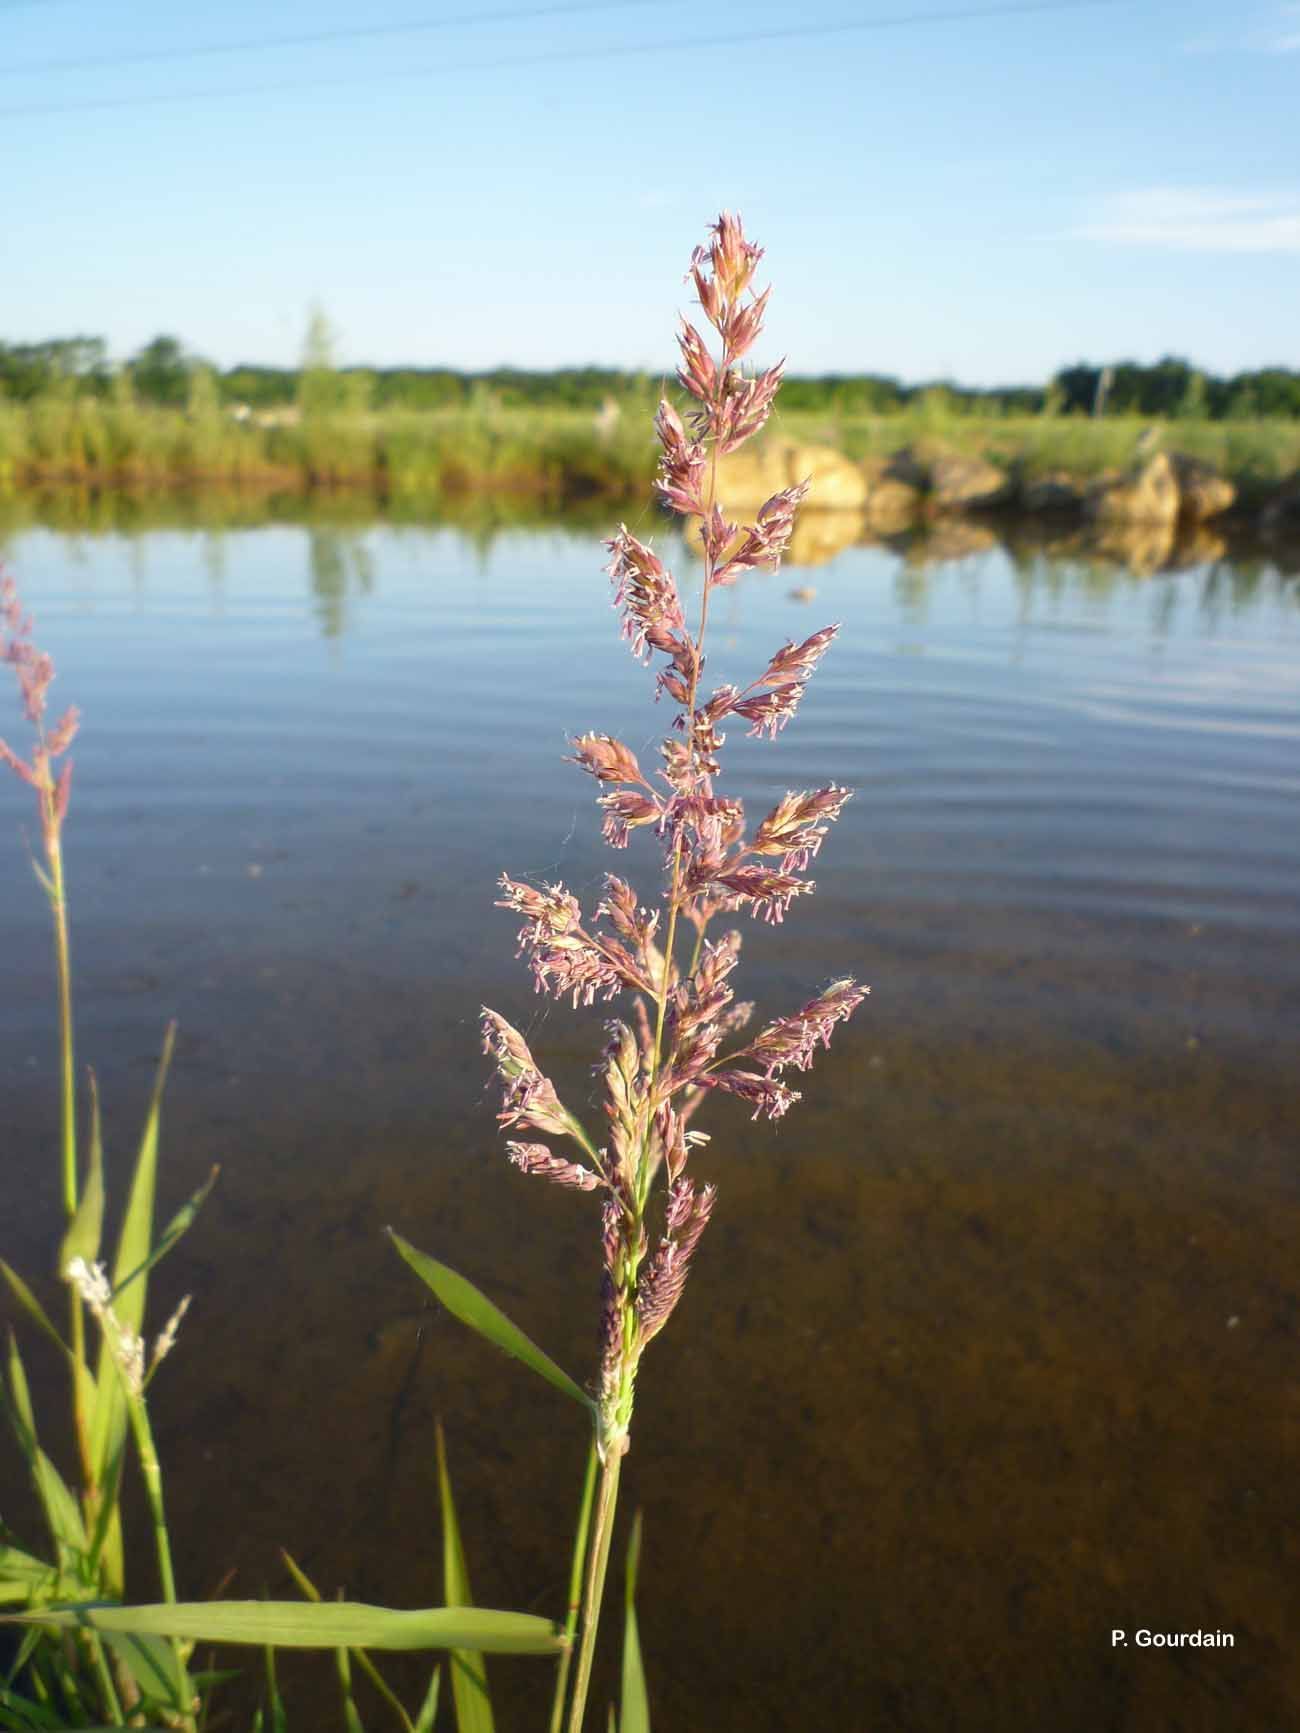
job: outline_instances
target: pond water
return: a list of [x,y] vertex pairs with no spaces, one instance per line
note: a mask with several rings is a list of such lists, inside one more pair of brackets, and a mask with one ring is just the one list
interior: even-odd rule
[[[682,1308],[645,1362],[623,1514],[643,1508],[642,1630],[657,1726],[685,1730],[1282,1728],[1300,1715],[1287,1609],[1295,1610],[1295,1366],[1300,945],[1300,586],[1265,559],[1151,575],[995,547],[932,563],[875,546],[743,582],[715,604],[710,674],[748,678],[784,639],[843,623],[794,723],[777,741],[729,740],[727,784],[762,810],[785,790],[835,781],[857,789],[816,864],[817,891],[775,929],[747,922],[741,991],[773,1015],[845,972],[873,991],[777,1127],[719,1106],[698,1164],[720,1193]],[[277,1549],[287,1546],[325,1590],[405,1605],[440,1599],[432,1426],[443,1419],[477,1596],[484,1604],[558,1610],[586,1441],[577,1412],[429,1307],[380,1234],[387,1223],[479,1282],[582,1380],[593,1369],[598,1253],[594,1203],[518,1175],[501,1156],[476,1013],[485,1000],[521,1026],[565,1093],[585,1099],[603,1018],[534,999],[493,886],[498,873],[563,881],[590,901],[609,865],[656,892],[652,844],[608,856],[586,778],[562,760],[569,731],[612,731],[648,756],[667,718],[616,632],[597,521],[473,535],[445,525],[306,519],[206,533],[68,534],[27,521],[5,550],[60,675],[52,697],[84,710],[68,839],[80,1058],[98,1068],[120,1188],[166,1020],[181,1026],[164,1123],[162,1211],[223,1165],[204,1217],[157,1278],[158,1315],[190,1289],[196,1304],[153,1398],[184,1593],[291,1594]],[[24,859],[31,814],[12,783],[0,825],[0,1094],[7,1131],[4,1254],[33,1275],[49,1269],[56,1232],[54,1013],[45,911]],[[547,1669],[525,1661],[494,1666],[502,1728],[540,1725]],[[334,1724],[326,1665],[287,1669],[294,1727]],[[1111,1630],[1231,1631],[1231,1650],[1111,1649]],[[19,1520],[18,1459],[5,1445],[3,1512]]]

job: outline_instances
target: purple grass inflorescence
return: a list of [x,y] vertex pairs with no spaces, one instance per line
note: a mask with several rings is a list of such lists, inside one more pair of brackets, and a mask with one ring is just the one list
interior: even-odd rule
[[[693,1147],[708,1140],[688,1124],[710,1090],[724,1090],[775,1120],[800,1098],[778,1075],[790,1066],[803,1071],[868,990],[842,979],[747,1042],[722,1051],[748,1025],[753,1006],[737,1003],[729,980],[741,952],[740,930],[707,937],[714,918],[741,910],[777,922],[814,884],[803,875],[850,795],[837,785],[786,794],[750,834],[741,800],[716,792],[726,718],[741,718],[752,735],[773,738],[793,717],[816,666],[839,630],[833,625],[779,649],[748,686],[723,685],[701,696],[710,593],[755,568],[776,569],[788,545],[806,482],[777,492],[748,524],[730,521],[717,498],[718,461],[760,430],[771,411],[784,363],[749,378],[739,367],[761,332],[768,294],[750,288],[762,251],[746,239],[739,218],[724,212],[693,256],[687,278],[722,345],[718,361],[690,321],[681,322],[679,383],[694,401],[685,417],[665,400],[655,418],[661,453],[657,485],[665,506],[697,525],[704,565],[700,621],[692,636],[674,578],[658,555],[624,526],[606,545],[623,634],[640,660],[663,657],[655,688],[677,707],[652,778],[625,744],[601,732],[576,736],[571,760],[597,780],[605,840],[622,850],[634,828],[651,827],[664,852],[666,881],[659,908],[646,909],[625,880],[611,874],[591,921],[562,884],[536,888],[503,876],[501,905],[521,917],[520,948],[528,955],[537,990],[584,1005],[630,993],[628,1020],[614,1019],[598,1069],[604,1083],[604,1133],[592,1139],[539,1070],[522,1036],[495,1012],[484,1010],[484,1039],[504,1086],[503,1123],[577,1143],[582,1163],[539,1143],[507,1143],[514,1165],[572,1188],[603,1191],[604,1306],[597,1443],[603,1461],[626,1450],[639,1356],[680,1300],[692,1255],[714,1208],[714,1187],[697,1185],[685,1172]],[[645,1216],[659,1170],[666,1172],[663,1221],[652,1250]],[[688,962],[675,955],[684,927],[694,929]]]
[[68,751],[79,728],[79,711],[71,706],[49,731],[45,726],[46,693],[56,674],[52,659],[31,642],[32,620],[23,614],[13,578],[0,572],[0,662],[14,667],[26,718],[37,732],[30,762],[24,759],[0,737],[0,760],[37,793],[47,847],[56,840],[68,807],[72,772],[70,759],[55,776],[52,766]]

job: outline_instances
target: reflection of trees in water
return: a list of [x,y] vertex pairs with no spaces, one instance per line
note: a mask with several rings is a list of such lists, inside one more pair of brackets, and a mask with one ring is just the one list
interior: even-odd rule
[[317,614],[324,636],[331,639],[341,637],[348,623],[349,603],[354,593],[368,596],[373,590],[374,578],[373,560],[361,530],[325,524],[308,525],[308,542],[310,581]]
[[[476,494],[453,497],[397,496],[384,500],[351,491],[312,495],[212,489],[162,492],[62,488],[0,495],[0,547],[13,564],[17,537],[39,527],[60,533],[63,559],[86,563],[95,537],[114,536],[126,543],[139,598],[143,599],[147,534],[158,529],[195,535],[214,606],[219,606],[231,547],[227,532],[293,523],[307,530],[313,607],[326,637],[339,638],[350,624],[350,605],[373,589],[374,571],[366,537],[375,526],[416,538],[453,533],[460,539],[465,569],[487,569],[499,535],[520,531],[582,539],[594,547],[624,516],[638,534],[669,542],[684,594],[698,576],[695,554],[676,523],[649,505],[595,499],[563,510],[528,499]],[[789,583],[800,566],[811,568],[872,546],[891,558],[896,605],[905,618],[924,619],[936,586],[959,583],[974,594],[1009,563],[1025,619],[1034,610],[1079,598],[1099,606],[1139,589],[1150,589],[1156,629],[1166,631],[1175,614],[1196,607],[1209,622],[1263,607],[1300,606],[1300,539],[1266,541],[1237,530],[1230,540],[1213,524],[1174,535],[1161,526],[1108,527],[1104,539],[1076,524],[1048,519],[936,517],[886,534],[855,512],[804,513],[781,580]],[[739,617],[750,585],[767,581],[756,572],[731,592]]]
[[[1163,635],[1178,614],[1192,606],[1209,625],[1228,615],[1244,615],[1265,606],[1300,606],[1300,585],[1271,556],[1233,557],[1219,538],[1203,536],[1177,544],[1154,570],[1146,560],[1120,561],[1111,543],[1085,542],[1079,535],[1046,547],[1019,539],[1000,543],[1020,599],[1022,622],[1035,612],[1082,600],[1100,608],[1121,597],[1149,594],[1152,602],[1154,629]],[[925,548],[908,548],[895,579],[895,594],[900,610],[913,619],[924,618],[933,594],[956,583],[978,592],[985,561],[963,557],[932,558]]]

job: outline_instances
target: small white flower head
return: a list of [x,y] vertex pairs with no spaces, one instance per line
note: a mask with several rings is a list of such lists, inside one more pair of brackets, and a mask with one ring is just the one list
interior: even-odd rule
[[151,1371],[156,1370],[158,1366],[171,1350],[175,1344],[179,1328],[189,1308],[192,1296],[187,1295],[182,1300],[155,1341],[152,1360]]
[[138,1398],[143,1394],[145,1349],[143,1338],[128,1331],[109,1335],[110,1344],[132,1395]]
[[67,1279],[98,1318],[102,1318],[111,1305],[111,1289],[104,1266],[99,1262],[89,1266],[82,1257],[78,1256],[70,1260],[64,1273]]

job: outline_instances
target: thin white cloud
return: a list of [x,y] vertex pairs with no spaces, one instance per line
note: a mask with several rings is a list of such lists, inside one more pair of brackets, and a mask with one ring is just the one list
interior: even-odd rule
[[1248,193],[1216,188],[1148,187],[1113,195],[1102,201],[1092,216],[1076,231],[1079,235],[1112,245],[1220,253],[1300,253],[1300,193]]

